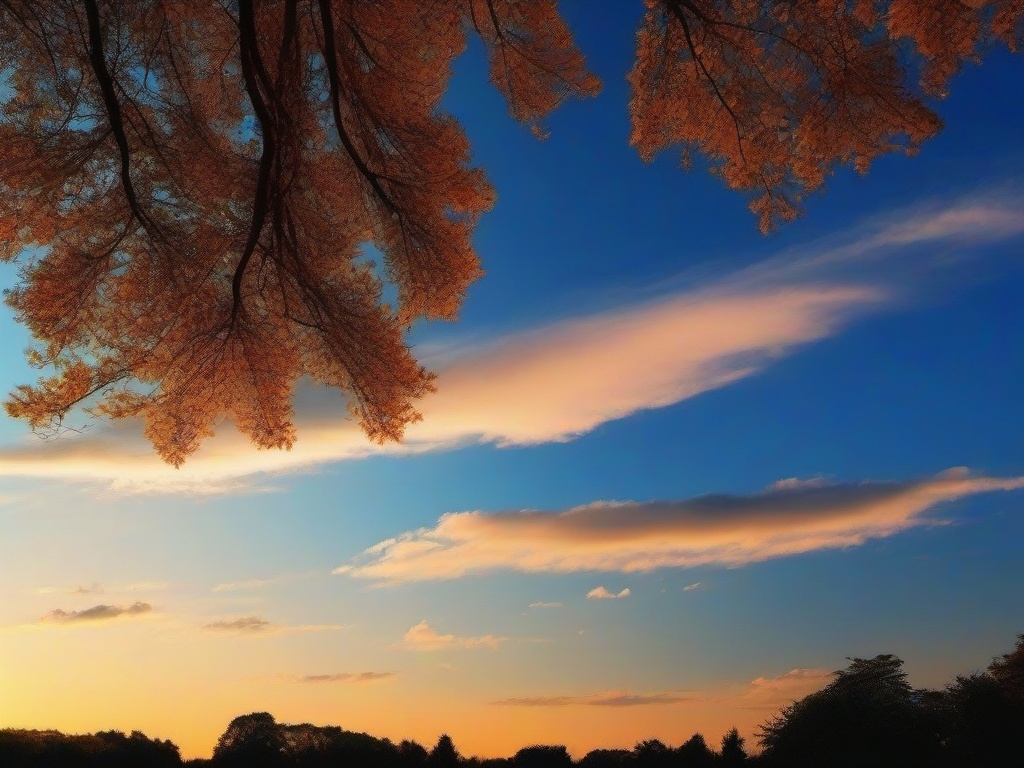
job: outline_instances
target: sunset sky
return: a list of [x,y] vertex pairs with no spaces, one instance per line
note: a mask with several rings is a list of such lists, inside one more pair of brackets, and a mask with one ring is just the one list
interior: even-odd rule
[[[431,745],[446,731],[464,755],[505,756],[530,743],[566,744],[574,755],[656,737],[675,747],[698,730],[713,744],[734,724],[747,737],[781,706],[820,687],[847,657],[894,653],[905,659],[914,686],[940,686],[1010,650],[1024,626],[1024,259],[1024,57],[1000,50],[956,77],[939,109],[947,127],[914,158],[887,156],[862,176],[843,168],[808,205],[805,217],[764,238],[743,199],[699,166],[685,173],[674,155],[645,166],[628,144],[627,84],[642,3],[561,4],[605,90],[597,99],[566,104],[549,119],[543,143],[509,117],[475,46],[460,60],[446,106],[463,123],[499,197],[475,238],[487,274],[471,288],[458,323],[416,326],[416,355],[440,375],[404,445],[367,444],[337,393],[303,387],[296,402],[299,441],[290,452],[258,452],[227,425],[178,471],[160,463],[135,423],[73,423],[84,430],[44,441],[10,418],[0,420],[0,727],[141,731],[177,742],[185,756],[208,756],[231,717],[267,710],[282,722],[327,724]],[[35,379],[22,354],[29,338],[4,307],[0,311],[0,392]],[[5,265],[0,280],[10,288],[18,268]]]

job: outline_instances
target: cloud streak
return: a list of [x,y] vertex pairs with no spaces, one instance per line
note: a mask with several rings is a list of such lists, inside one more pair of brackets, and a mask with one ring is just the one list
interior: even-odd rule
[[247,636],[266,636],[297,632],[333,631],[344,629],[341,625],[279,625],[259,616],[244,616],[239,618],[213,621],[201,626],[201,630],[216,633]]
[[762,676],[742,685],[726,685],[704,690],[679,690],[636,692],[611,690],[587,695],[549,695],[506,698],[490,702],[491,705],[533,708],[587,707],[624,707],[663,706],[678,704],[707,706],[711,704],[728,708],[776,711],[780,707],[823,687],[834,678],[834,673],[824,669],[812,668],[797,668],[773,677]]
[[944,521],[924,514],[941,504],[982,493],[1024,488],[1024,477],[1003,478],[973,477],[963,469],[953,469],[930,479],[887,483],[776,485],[752,496],[712,495],[678,501],[634,502],[601,501],[561,511],[460,512],[443,515],[434,527],[419,529],[376,544],[353,561],[335,569],[335,573],[385,583],[448,579],[498,570],[558,573],[583,571],[644,572],[661,568],[712,565],[733,566],[820,550],[854,546],[919,526],[940,524]]
[[457,649],[488,648],[495,651],[507,638],[490,634],[472,637],[461,637],[450,634],[441,634],[431,627],[427,621],[423,620],[409,629],[405,634],[402,641],[394,646],[401,649],[422,652]]
[[517,697],[504,699],[491,702],[492,705],[526,707],[555,707],[578,706],[611,707],[630,707],[674,704],[692,700],[691,697],[670,693],[657,693],[641,694],[613,691],[583,696],[561,696]]
[[442,450],[470,444],[527,445],[572,439],[606,423],[646,409],[665,407],[750,376],[805,345],[832,336],[858,318],[897,305],[900,268],[913,273],[914,285],[923,285],[935,264],[927,259],[938,245],[951,244],[965,252],[1024,232],[1024,206],[1018,194],[962,201],[898,214],[890,220],[863,226],[840,241],[809,245],[723,277],[647,301],[556,322],[493,339],[483,344],[448,350],[443,359],[425,360],[439,371],[438,391],[420,402],[423,420],[409,428],[404,445],[378,446],[369,443],[345,414],[344,404],[334,395],[306,388],[297,395],[296,410],[299,441],[291,451],[258,451],[230,428],[212,439],[178,471],[158,461],[137,424],[123,422],[55,442],[28,441],[0,448],[0,476],[50,478],[89,483],[101,482],[117,491],[251,492],[254,483],[240,480],[254,474],[291,471],[378,454]]
[[347,673],[315,674],[303,676],[296,679],[297,682],[306,683],[363,683],[374,682],[394,678],[396,673],[390,672],[364,672],[360,673]]
[[150,604],[143,602],[136,602],[126,607],[102,604],[78,611],[67,611],[60,609],[55,609],[41,618],[40,623],[45,624],[68,625],[103,622],[125,617],[136,617],[152,612],[153,608]]

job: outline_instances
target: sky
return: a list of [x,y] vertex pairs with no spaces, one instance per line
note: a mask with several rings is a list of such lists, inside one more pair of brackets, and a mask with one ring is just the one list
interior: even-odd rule
[[[916,686],[940,686],[1010,650],[1024,626],[1024,439],[1024,260],[1023,58],[1000,50],[958,75],[938,108],[946,128],[914,157],[886,156],[863,177],[842,168],[807,205],[804,217],[764,238],[744,199],[699,167],[685,173],[671,154],[645,165],[628,145],[627,85],[641,4],[611,4],[598,15],[576,0],[561,5],[605,90],[597,99],[565,104],[548,121],[546,142],[510,119],[475,46],[459,62],[446,106],[462,122],[499,196],[475,234],[486,275],[471,288],[458,322],[415,327],[416,353],[440,376],[405,444],[381,448],[365,442],[337,394],[303,387],[297,395],[299,442],[290,452],[257,452],[226,426],[179,470],[161,465],[134,423],[94,424],[58,439],[42,440],[5,416],[0,426],[0,727],[138,730],[177,742],[185,756],[207,756],[232,717],[267,710],[282,722],[313,722],[432,745],[446,731],[464,755],[505,756],[530,743],[566,744],[574,755],[658,737],[674,747],[699,730],[713,744],[734,724],[747,738],[781,706],[822,686],[850,658],[897,653]],[[21,353],[29,338],[4,307],[0,320],[0,391],[33,379]],[[17,268],[5,266],[0,281],[13,286]]]

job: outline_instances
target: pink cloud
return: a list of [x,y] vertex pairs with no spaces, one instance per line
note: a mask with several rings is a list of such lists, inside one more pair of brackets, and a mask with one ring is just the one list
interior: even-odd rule
[[496,650],[507,638],[490,634],[473,637],[461,637],[450,634],[440,634],[425,619],[409,629],[405,634],[402,641],[396,647],[413,651],[432,651],[458,649],[485,648]]
[[594,599],[609,600],[622,599],[628,597],[631,593],[630,588],[625,588],[616,593],[608,590],[602,585],[590,590],[585,596],[589,599]]
[[1006,478],[973,477],[959,468],[926,480],[891,483],[777,485],[751,496],[711,495],[679,501],[635,502],[600,501],[562,511],[460,512],[443,515],[434,527],[408,532],[373,546],[356,559],[335,569],[335,573],[385,583],[457,578],[470,574],[501,570],[532,572],[569,572],[580,571],[641,572],[670,567],[691,567],[711,564],[732,566],[813,551],[853,546],[913,528],[943,522],[924,514],[938,505],[980,493],[1024,488],[1024,477]]

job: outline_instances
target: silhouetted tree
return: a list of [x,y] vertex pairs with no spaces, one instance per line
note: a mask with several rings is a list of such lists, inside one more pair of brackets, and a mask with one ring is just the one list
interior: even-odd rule
[[402,740],[398,746],[398,754],[402,765],[406,768],[425,768],[428,758],[428,752],[422,745],[415,741],[407,740]]
[[676,759],[673,750],[658,739],[651,739],[637,743],[634,748],[633,753],[637,765],[646,768],[671,768]]
[[518,768],[572,768],[573,762],[565,746],[534,745],[520,749],[513,757],[513,764]]
[[989,666],[989,672],[997,681],[1006,694],[1024,706],[1024,634],[1020,634],[1014,650],[1009,653],[995,659]]
[[620,749],[597,749],[589,752],[579,761],[579,768],[631,768],[635,761],[635,751]]
[[149,738],[137,730],[128,735],[118,731],[108,731],[87,735],[70,735],[55,731],[17,730],[5,729],[0,731],[0,765],[4,768],[178,768],[182,765],[178,749],[172,742]]
[[744,748],[745,740],[734,727],[723,736],[719,755],[721,765],[727,768],[732,768],[743,765],[747,759],[747,754]]
[[279,768],[286,764],[284,754],[286,743],[272,715],[264,711],[241,716],[234,718],[218,741],[213,753],[212,762],[219,768]]
[[842,768],[881,764],[905,767],[933,768],[942,758],[939,739],[909,684],[900,659],[891,655],[880,655],[870,659],[853,658],[847,669],[836,672],[836,678],[823,689],[783,709],[780,714],[761,727],[761,737],[764,753],[770,764],[798,768],[826,765]]
[[[495,195],[480,170],[470,166],[470,146],[459,124],[439,108],[457,56],[473,31],[488,50],[492,78],[517,119],[533,124],[569,97],[595,95],[599,89],[553,0],[244,0],[170,3],[159,0],[46,0],[5,0],[0,7],[6,95],[0,103],[0,258],[25,260],[22,281],[7,300],[38,342],[28,360],[53,374],[14,391],[6,409],[40,431],[56,427],[75,406],[109,418],[140,417],[160,457],[178,466],[226,415],[259,447],[288,447],[296,440],[291,403],[294,384],[303,376],[347,393],[351,410],[371,440],[397,440],[417,417],[416,400],[432,389],[432,377],[412,356],[404,335],[415,319],[455,318],[467,288],[482,272],[470,238]],[[672,145],[703,157],[730,187],[748,192],[763,229],[797,215],[802,201],[841,163],[862,170],[887,151],[913,152],[941,126],[929,105],[963,64],[1000,41],[1015,49],[1024,39],[1024,5],[1018,0],[646,0],[633,72],[632,143],[646,160]],[[386,278],[398,290],[394,307],[383,301],[384,282],[362,257],[366,242],[381,250]]]
[[715,754],[707,744],[701,733],[695,733],[692,737],[679,747],[677,751],[679,765],[683,768],[707,768],[714,763]]
[[461,761],[461,756],[456,749],[450,736],[446,734],[442,734],[429,754],[427,764],[429,768],[457,768]]
[[1011,735],[1019,731],[1024,721],[1001,686],[990,674],[976,674],[967,676],[959,676],[944,691],[945,704],[943,731],[945,745],[951,764],[961,768],[1011,768],[1020,764],[1021,748]]

